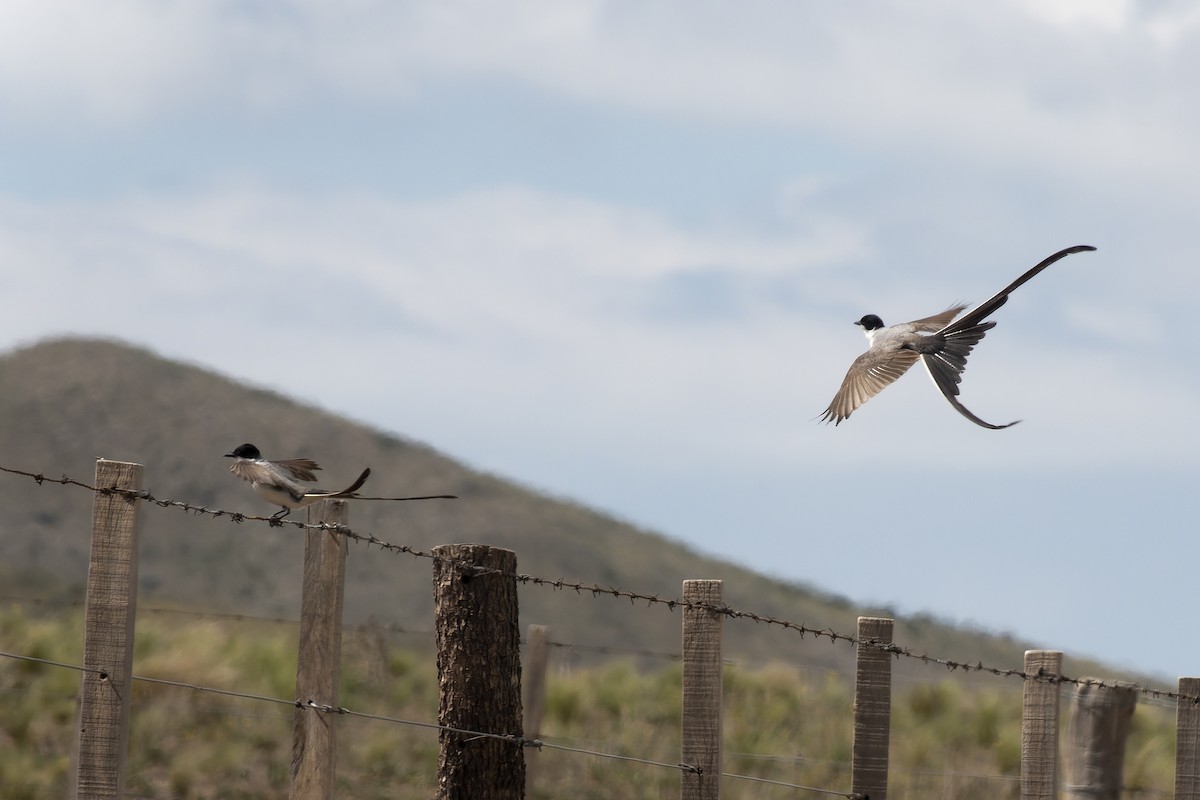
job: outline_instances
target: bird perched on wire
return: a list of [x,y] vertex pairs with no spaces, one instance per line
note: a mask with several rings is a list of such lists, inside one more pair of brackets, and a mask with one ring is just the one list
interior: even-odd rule
[[275,521],[282,520],[294,509],[304,507],[325,499],[348,499],[397,501],[435,499],[457,499],[452,495],[384,498],[380,497],[362,497],[357,493],[372,472],[368,466],[349,487],[336,491],[305,487],[299,481],[313,482],[317,480],[313,472],[321,469],[316,462],[307,458],[297,458],[272,461],[265,459],[255,445],[246,442],[224,456],[235,459],[229,471],[249,483],[256,493],[267,501],[283,507],[270,518]]
[[1071,254],[1096,250],[1093,246],[1079,245],[1058,251],[1030,269],[998,293],[957,319],[967,306],[954,306],[936,315],[887,327],[878,316],[869,313],[853,324],[862,327],[869,342],[869,348],[853,362],[838,391],[820,419],[838,424],[905,373],[919,359],[924,365],[935,384],[955,410],[974,423],[988,429],[1003,429],[1016,424],[1019,420],[1001,425],[991,424],[979,418],[958,401],[959,386],[969,353],[997,322],[984,320],[1006,303],[1010,294],[1050,265]]

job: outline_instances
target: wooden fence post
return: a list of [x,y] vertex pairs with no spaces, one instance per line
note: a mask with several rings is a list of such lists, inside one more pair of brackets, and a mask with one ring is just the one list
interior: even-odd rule
[[[336,766],[335,728],[336,714],[318,711],[307,704],[338,708],[345,565],[348,541],[345,537],[329,531],[306,528],[296,687],[296,700],[302,704],[294,713],[290,799],[295,800],[333,800]],[[346,525],[348,521],[348,504],[341,500],[324,500],[308,507],[307,522]]]
[[[435,547],[433,572],[439,692],[439,724],[457,729],[506,736],[522,736],[520,641],[515,552],[476,544],[454,544]],[[522,743],[443,730],[439,731],[438,800],[509,800],[524,797],[525,763]]]
[[[1183,698],[1177,700],[1177,733],[1175,779],[1175,800],[1200,800],[1200,704]],[[1177,693],[1186,697],[1200,697],[1200,677],[1179,677],[1177,687]]]
[[[681,762],[700,769],[699,774],[687,770],[682,774],[681,793],[682,800],[715,800],[719,797],[722,766],[722,639],[723,615],[708,608],[687,605],[683,614],[682,737]],[[722,608],[722,580],[684,580],[683,597],[685,603]]]
[[1057,762],[1060,683],[1056,680],[1039,680],[1034,677],[1055,678],[1061,674],[1062,653],[1058,651],[1030,650],[1024,655],[1024,671],[1027,676],[1023,687],[1021,766],[1021,800],[1053,800],[1057,795]]
[[858,621],[854,710],[854,733],[852,755],[852,792],[877,800],[886,799],[888,776],[888,754],[890,737],[891,665],[893,654],[868,643],[892,644],[894,621],[888,618],[859,617]]
[[[526,664],[523,673],[524,703],[523,712],[525,736],[529,739],[538,739],[541,734],[540,727],[543,715],[546,690],[546,677],[548,657],[548,626],[530,624],[528,628],[527,639]],[[526,756],[525,794],[530,794],[535,781],[539,753],[537,749],[530,749]]]
[[[93,506],[93,527],[87,585],[83,664],[88,670],[81,678],[79,732],[74,788],[76,798],[103,800],[123,796],[128,737],[138,570],[138,514],[140,502],[124,494],[95,492]],[[142,490],[143,467],[138,464],[97,459],[94,485],[99,489]]]
[[1125,746],[1137,700],[1136,690],[1129,685],[1103,686],[1085,680],[1075,688],[1068,722],[1065,773],[1065,794],[1069,798],[1104,800],[1119,800],[1121,795]]

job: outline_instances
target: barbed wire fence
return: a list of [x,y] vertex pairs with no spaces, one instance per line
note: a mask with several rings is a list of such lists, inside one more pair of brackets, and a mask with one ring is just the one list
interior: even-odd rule
[[[1091,678],[1077,678],[1064,675],[1031,674],[1017,668],[1008,668],[935,656],[892,643],[864,639],[828,628],[817,628],[798,622],[723,605],[719,606],[598,584],[557,578],[553,579],[479,566],[474,566],[476,575],[492,574],[514,578],[517,582],[559,590],[665,606],[669,609],[697,609],[739,620],[747,620],[792,631],[802,638],[810,636],[855,647],[877,648],[896,656],[945,667],[949,671],[979,672],[1001,677],[1104,688],[1130,688],[1148,697],[1177,700],[1200,704],[1200,693],[1188,694],[1132,682],[1108,682]],[[158,498],[146,491],[123,489],[119,487],[99,487],[64,476],[53,478],[44,474],[0,466],[0,472],[29,477],[39,484],[48,483],[79,487],[99,494],[118,494],[130,500],[141,500],[160,507],[226,519],[235,524],[246,522],[263,522],[273,527],[290,526],[302,530],[326,531],[386,552],[434,561],[446,560],[443,556],[411,546],[392,544],[368,532],[360,532],[342,524],[281,519],[211,508],[179,500]]]
[[[46,484],[77,487],[95,494],[98,510],[102,499],[109,501],[110,513],[114,510],[120,515],[120,504],[111,501],[121,500],[128,511],[136,508],[139,501],[162,508],[174,508],[186,513],[226,519],[235,524],[250,522],[264,523],[274,527],[293,526],[316,538],[335,542],[343,554],[347,541],[377,547],[383,552],[428,560],[436,566],[456,572],[464,581],[480,578],[546,588],[557,591],[571,591],[581,595],[628,601],[631,605],[659,606],[671,611],[679,609],[685,613],[684,655],[639,651],[631,647],[627,651],[649,656],[679,658],[684,661],[686,674],[689,662],[689,651],[707,650],[709,665],[715,663],[717,709],[702,711],[710,720],[714,715],[719,721],[720,667],[723,662],[720,656],[719,627],[716,642],[709,640],[689,645],[687,638],[687,616],[707,622],[711,628],[713,621],[727,620],[746,621],[788,631],[797,635],[854,647],[858,653],[857,683],[860,695],[855,702],[857,716],[861,704],[864,710],[863,720],[856,717],[854,750],[855,758],[850,764],[855,772],[853,789],[845,790],[808,786],[752,776],[720,772],[719,728],[716,742],[701,742],[696,751],[701,755],[674,764],[553,743],[537,738],[526,738],[519,733],[505,733],[424,721],[408,720],[344,708],[336,704],[301,698],[284,699],[144,676],[134,676],[126,670],[127,680],[168,685],[255,701],[291,705],[296,711],[298,720],[303,716],[344,716],[433,729],[442,734],[493,740],[515,746],[517,751],[547,748],[582,755],[635,762],[648,766],[676,770],[683,776],[683,797],[715,797],[719,781],[712,780],[714,775],[734,780],[756,781],[810,793],[856,798],[881,797],[886,790],[887,770],[887,732],[891,677],[889,664],[896,659],[913,659],[928,665],[938,665],[952,672],[976,673],[1019,680],[1025,687],[1025,717],[1022,724],[1040,730],[1042,752],[1022,752],[1021,796],[1037,796],[1032,788],[1027,792],[1027,784],[1057,784],[1058,689],[1065,686],[1104,697],[1114,694],[1140,696],[1160,703],[1174,701],[1178,712],[1176,796],[1200,797],[1200,779],[1195,768],[1200,759],[1200,679],[1181,678],[1176,692],[1136,683],[1107,681],[1088,677],[1078,678],[1061,674],[1061,653],[1055,659],[1050,651],[1030,651],[1022,668],[1005,668],[985,664],[981,661],[967,662],[915,651],[891,641],[891,621],[878,618],[861,618],[858,632],[851,634],[732,607],[720,601],[719,582],[702,582],[716,585],[716,595],[697,598],[686,593],[681,597],[669,597],[587,582],[545,578],[518,572],[511,568],[497,567],[447,554],[445,546],[429,551],[386,541],[369,532],[356,531],[341,521],[313,521],[313,516],[306,522],[232,512],[175,499],[160,498],[140,489],[140,466],[136,465],[139,475],[138,485],[133,486],[102,480],[101,464],[120,464],[101,460],[98,464],[96,481],[90,483],[64,476],[53,478],[39,472],[0,466],[0,472],[27,477],[40,485]],[[0,657],[42,663],[49,666],[78,670],[84,674],[85,686],[89,675],[118,689],[113,679],[119,677],[119,669],[87,666],[86,652],[84,664],[71,664],[15,653],[0,652]],[[95,560],[95,537],[106,524],[99,520],[94,523],[93,556]],[[685,754],[688,750],[686,730],[686,697],[689,691],[685,684]],[[1023,743],[1032,740],[1037,748],[1037,738],[1023,734]],[[707,770],[697,765],[706,758],[711,765]],[[1039,771],[1039,776],[1026,776],[1027,769]],[[1031,701],[1031,688],[1042,698]],[[623,649],[595,647],[600,651],[619,651]],[[226,615],[235,618],[253,618],[246,615]],[[710,686],[706,691],[711,700],[714,690]],[[335,605],[340,616],[340,594]],[[1012,781],[1013,776],[991,776]],[[120,691],[108,692],[119,700]],[[689,793],[689,776],[694,779]],[[89,586],[89,606],[93,594]],[[556,643],[560,646],[587,647]],[[712,762],[718,764],[717,770],[711,767]],[[277,623],[290,621],[276,618]],[[172,609],[160,609],[165,614]],[[340,638],[340,619],[337,624]]]

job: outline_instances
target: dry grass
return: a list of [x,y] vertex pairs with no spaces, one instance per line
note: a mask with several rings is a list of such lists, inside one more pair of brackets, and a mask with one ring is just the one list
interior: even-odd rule
[[[135,681],[128,772],[128,796],[150,798],[255,798],[284,796],[288,788],[292,708]],[[943,674],[924,681],[898,681],[893,704],[891,798],[1015,798],[1020,744],[1020,683],[961,681]],[[842,673],[772,664],[757,667],[727,666],[724,683],[725,771],[845,791],[849,784],[852,698]],[[678,663],[643,670],[624,659],[593,667],[568,667],[561,658],[552,661],[542,735],[546,742],[670,763],[678,761],[681,675]],[[292,625],[157,614],[138,620],[135,673],[283,698],[292,696],[297,640]],[[0,800],[62,796],[67,783],[79,677],[74,671],[0,658]],[[437,735],[428,729],[354,718],[339,718],[338,794],[358,798],[427,798],[436,784]],[[437,691],[432,650],[419,642],[401,642],[376,627],[346,635],[341,703],[349,708],[420,722],[436,719]],[[678,771],[547,749],[531,756],[537,777],[529,797],[632,798],[650,800],[678,796]],[[4,650],[70,662],[78,662],[81,635],[78,612],[32,614],[17,607],[0,613],[0,639]],[[1174,720],[1170,709],[1149,705],[1138,710],[1127,756],[1127,785],[1160,789],[1171,786]],[[727,779],[722,794],[729,798],[795,798],[795,790]]]

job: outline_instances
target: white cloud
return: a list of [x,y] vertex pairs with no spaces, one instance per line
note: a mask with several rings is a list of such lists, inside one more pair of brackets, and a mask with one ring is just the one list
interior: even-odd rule
[[[56,128],[63,120],[71,127],[78,125],[121,126],[174,107],[195,102],[197,90],[205,91],[204,71],[216,63],[210,48],[211,20],[199,3],[152,3],[139,0],[116,0],[101,6],[70,0],[16,0],[5,4],[0,32],[0,105],[10,126],[32,116],[40,126]],[[69,136],[78,132],[54,131]]]
[[74,1],[10,3],[0,34],[0,98],[11,124],[34,118],[41,127],[131,124],[184,112],[202,114],[210,104],[257,113],[345,96],[387,105],[453,79],[538,87],[556,96],[733,126],[778,126],[877,149],[940,153],[1065,173],[1078,179],[1147,175],[1194,184],[1200,165],[1191,145],[1200,131],[1189,79],[1200,43],[1196,14],[1183,7],[1139,17],[1121,0],[977,6],[938,2],[875,9],[868,16],[837,5],[776,3],[760,6],[570,3],[295,3],[291,5],[123,0],[100,7]]
[[1025,12],[1035,19],[1063,27],[1097,27],[1107,31],[1117,31],[1129,23],[1131,10],[1129,0],[1022,0],[1020,5]]
[[[684,452],[723,462],[850,465],[859,455],[852,442],[867,436],[878,460],[911,459],[952,447],[968,423],[957,418],[917,370],[864,409],[834,434],[813,422],[864,343],[848,321],[861,310],[824,296],[842,280],[829,266],[858,258],[866,248],[853,223],[819,215],[814,228],[755,239],[737,231],[688,230],[653,214],[525,190],[477,192],[439,200],[403,203],[369,195],[300,196],[241,186],[216,189],[199,198],[143,197],[114,204],[0,205],[0,259],[31,266],[0,332],[6,341],[65,329],[125,336],[366,418],[406,430],[415,418],[435,441],[445,437],[468,452],[476,441],[541,440],[544,446],[602,453],[643,450],[642,459],[666,469]],[[1102,358],[1092,339],[1069,340],[1030,312],[1040,306],[1066,306],[1068,321],[1080,326],[1127,301],[1100,291],[1096,305],[1072,305],[1066,272],[1046,276],[1001,312],[1006,321],[979,349],[964,387],[964,402],[982,416],[1036,416],[1039,438],[993,449],[992,468],[1025,463],[1033,454],[1045,464],[1099,459],[1168,462],[1192,457],[1178,447],[1177,424],[1196,399],[1194,382],[1166,366],[1179,357],[1160,337],[1163,323],[1143,309],[1138,324],[1155,335],[1159,346],[1123,368],[1119,344]],[[330,384],[313,387],[288,359],[263,359],[243,344],[292,338],[297,355],[338,365]],[[877,294],[880,308],[904,309],[911,299]],[[896,423],[919,416],[934,428],[918,427]],[[402,406],[395,404],[399,376],[407,387]],[[1103,287],[1105,272],[1092,267],[1091,282]],[[666,316],[658,303],[693,314]],[[491,414],[509,409],[501,430]],[[1109,429],[1115,438],[1096,439],[1096,429]]]

